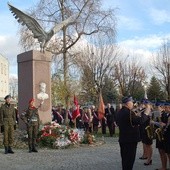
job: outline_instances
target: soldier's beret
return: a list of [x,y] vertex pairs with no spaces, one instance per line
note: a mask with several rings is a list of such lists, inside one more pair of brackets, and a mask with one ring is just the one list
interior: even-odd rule
[[11,98],[11,95],[6,95],[4,99],[7,100],[5,99]]
[[29,100],[29,104],[35,100],[33,98]]
[[126,103],[130,101],[134,102],[133,101],[133,98],[130,96],[125,96],[127,97],[123,97],[122,102],[122,103]]

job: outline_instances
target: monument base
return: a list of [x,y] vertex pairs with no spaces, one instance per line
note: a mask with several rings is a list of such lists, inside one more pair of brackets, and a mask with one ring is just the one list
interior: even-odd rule
[[[23,113],[28,107],[29,103],[29,100],[33,98],[35,99],[35,106],[40,108],[39,109],[39,114],[41,123],[44,124],[52,121],[51,112],[51,57],[52,59],[51,53],[46,52],[44,53],[39,52],[41,51],[30,50],[32,51],[25,52],[17,56],[18,66],[18,105],[19,115]],[[46,88],[44,93],[48,94],[48,99],[47,96],[44,100],[43,104],[40,106],[41,101],[42,103],[42,99],[38,98],[37,95],[41,92],[40,85],[42,83],[46,84]],[[22,120],[19,120],[19,127],[22,128],[24,127]]]

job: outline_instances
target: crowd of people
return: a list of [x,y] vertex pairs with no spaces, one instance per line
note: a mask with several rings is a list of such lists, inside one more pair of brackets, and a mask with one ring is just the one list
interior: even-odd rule
[[[116,125],[119,129],[119,140],[121,152],[122,164],[122,170],[132,170],[136,155],[136,151],[138,142],[141,141],[143,146],[143,152],[139,158],[139,159],[143,160],[147,160],[144,162],[144,166],[148,166],[152,165],[153,149],[153,140],[156,140],[156,148],[158,148],[159,153],[162,166],[159,170],[167,170],[168,165],[170,161],[170,103],[151,103],[148,99],[144,99],[140,102],[134,102],[132,97],[124,97],[122,101],[122,107],[118,110],[115,111],[114,107],[109,103],[105,106],[105,112],[101,121],[98,117],[98,112],[95,106],[87,107],[80,108],[80,116],[76,120],[76,124],[72,119],[72,115],[73,109],[68,110],[68,117],[70,126],[74,127],[75,123],[77,128],[84,128],[86,132],[94,133],[98,133],[98,128],[101,126],[102,134],[106,134],[106,128],[108,127],[111,138],[115,132]],[[66,116],[66,111],[60,107],[56,108],[53,108],[52,112],[53,116],[53,120],[61,123],[65,120]]]
[[[160,155],[161,168],[157,170],[167,170],[168,165],[170,162],[170,103],[151,103],[148,99],[144,99],[140,102],[134,103],[132,97],[124,97],[122,100],[122,107],[115,111],[115,109],[109,102],[105,107],[102,119],[99,119],[98,110],[94,105],[89,106],[79,107],[79,113],[75,118],[73,115],[75,108],[73,107],[67,110],[61,106],[56,107],[52,106],[52,120],[60,124],[65,124],[68,119],[70,127],[75,128],[83,128],[85,132],[97,134],[100,126],[103,135],[106,134],[106,128],[108,127],[110,138],[115,134],[115,127],[119,127],[119,139],[120,151],[122,162],[122,170],[132,170],[136,156],[136,151],[138,142],[141,141],[143,145],[143,152],[139,158],[139,159],[143,160],[147,160],[144,162],[144,166],[148,166],[152,165],[153,157],[152,153],[153,147],[153,140],[156,140],[156,149],[157,147]],[[3,132],[3,142],[5,149],[5,154],[9,153],[13,154],[14,152],[12,148],[14,136],[14,131],[18,118],[15,107],[10,104],[11,97],[12,96],[8,95],[4,98],[6,103],[2,105],[0,109],[0,118],[1,132]],[[29,152],[38,152],[36,148],[36,140],[38,132],[40,122],[39,118],[38,109],[34,105],[34,99],[31,99],[28,103],[28,107],[25,111],[24,114],[20,115],[21,120],[25,123],[27,127],[28,137],[28,142]]]
[[61,106],[55,107],[53,105],[52,112],[52,120],[55,121],[60,124],[64,124],[66,119],[66,116],[68,116],[69,124],[71,127],[82,128],[86,131],[85,132],[93,133],[97,134],[98,132],[98,128],[101,127],[103,136],[105,133],[106,135],[106,129],[108,126],[109,133],[112,138],[115,133],[116,121],[115,117],[116,113],[114,107],[109,103],[108,103],[105,109],[105,111],[102,120],[99,120],[97,108],[93,105],[89,106],[84,106],[79,108],[79,112],[80,112],[79,116],[74,120],[73,116],[74,108],[74,107],[67,110],[65,109]]
[[168,165],[170,162],[170,103],[158,103],[152,104],[147,98],[141,101],[134,105],[132,97],[126,97],[122,99],[123,106],[120,110],[116,115],[116,122],[119,128],[119,139],[120,149],[122,161],[122,170],[132,170],[136,155],[136,151],[138,142],[141,141],[143,145],[143,151],[142,155],[139,159],[147,161],[144,162],[144,166],[148,166],[152,165],[152,152],[153,148],[152,144],[154,139],[156,140],[156,148],[158,148],[159,153],[162,167],[156,170],[167,170]]
[[[29,152],[38,152],[36,148],[36,142],[40,121],[39,117],[38,108],[34,106],[34,99],[30,99],[30,101],[28,101],[28,106],[23,113],[19,115],[17,109],[11,103],[11,97],[12,96],[8,95],[4,98],[5,102],[0,108],[0,121],[1,131],[3,134],[3,142],[5,149],[5,154],[9,153],[13,154],[14,152],[12,148],[14,141],[14,131],[19,118],[20,116],[20,120],[24,122],[26,126],[28,135],[28,144]],[[113,107],[108,103],[102,120],[99,120],[98,115],[97,109],[94,105],[87,107],[87,106],[79,108],[79,112],[80,114],[75,118],[73,117],[73,113],[75,108],[73,107],[67,110],[62,107],[63,106],[52,107],[52,121],[54,121],[61,125],[62,124],[66,124],[66,117],[68,118],[70,127],[75,128],[84,129],[85,132],[98,134],[98,128],[101,127],[102,129],[102,133],[106,135],[106,128],[108,125],[109,132],[112,137],[115,132],[115,125],[116,127],[115,118],[115,111]]]

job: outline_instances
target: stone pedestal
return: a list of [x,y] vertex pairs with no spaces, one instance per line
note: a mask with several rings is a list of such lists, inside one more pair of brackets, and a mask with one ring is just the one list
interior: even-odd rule
[[[51,53],[46,52],[44,53],[39,52],[41,51],[30,50],[32,51],[25,52],[17,56],[18,66],[18,104],[19,114],[22,114],[23,111],[28,108],[29,100],[32,98],[36,99],[35,100],[35,107],[39,107],[41,100],[37,98],[37,94],[40,93],[40,85],[42,82],[46,84],[46,89],[45,93],[48,94],[48,98],[44,100],[44,102],[39,109],[39,113],[40,119],[43,124],[49,122],[51,122]],[[19,127],[23,127],[24,125],[21,119],[19,122]]]

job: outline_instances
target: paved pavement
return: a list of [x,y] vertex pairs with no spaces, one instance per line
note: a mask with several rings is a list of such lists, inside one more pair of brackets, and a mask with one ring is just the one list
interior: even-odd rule
[[[0,149],[0,170],[121,170],[121,165],[119,149],[118,140],[117,138],[105,137],[105,144],[100,146],[88,146],[76,148],[64,149],[55,150],[45,149],[39,149],[39,153],[30,153],[26,150],[14,150],[16,154],[9,154],[5,155],[3,149]],[[159,167],[160,162],[158,152],[155,148],[155,143],[153,146],[154,150],[153,157],[153,164],[147,167],[143,165],[144,161],[137,159],[141,156],[142,150],[142,146],[139,142],[138,146],[136,159],[134,167],[134,170],[153,170]]]

